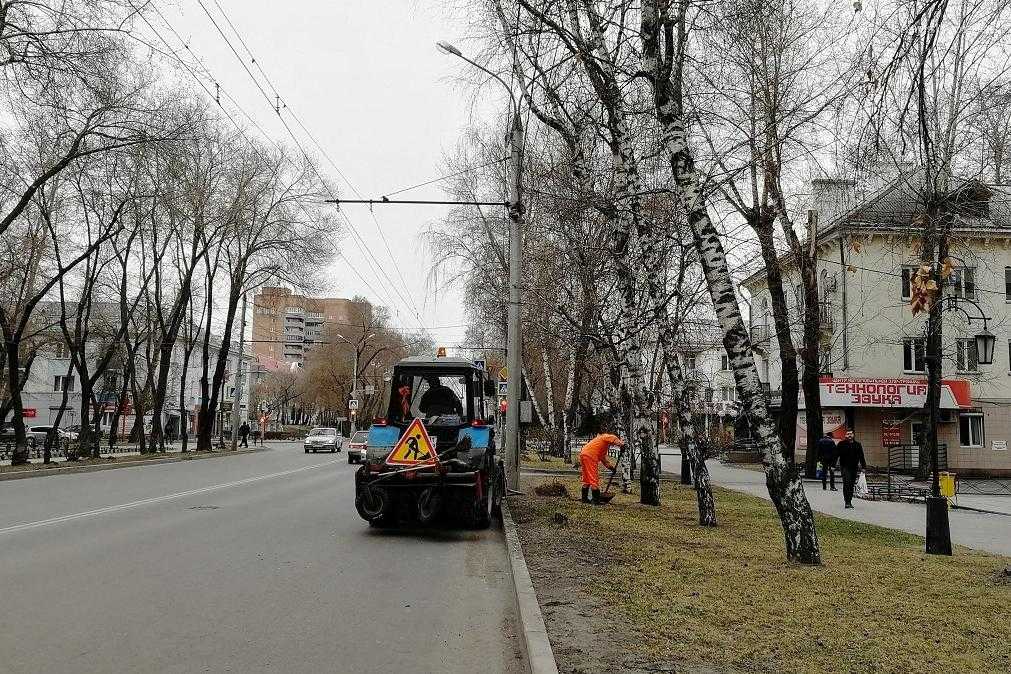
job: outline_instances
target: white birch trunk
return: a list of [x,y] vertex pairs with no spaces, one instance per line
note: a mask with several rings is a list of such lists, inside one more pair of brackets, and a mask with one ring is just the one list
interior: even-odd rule
[[547,428],[550,439],[550,446],[552,455],[555,449],[557,434],[554,394],[552,373],[546,348],[541,353],[542,367],[545,379],[545,403],[547,410]]
[[782,452],[782,446],[763,396],[747,330],[742,318],[734,286],[720,237],[708,214],[681,113],[671,96],[669,74],[662,73],[658,55],[660,35],[658,0],[644,0],[642,16],[643,70],[651,76],[658,119],[661,126],[664,149],[668,154],[678,194],[686,211],[697,251],[701,261],[715,312],[723,333],[723,343],[729,358],[738,391],[742,399],[742,412],[747,415],[762,453],[770,496],[778,511],[784,531],[787,558],[804,563],[820,563],[820,552],[812,511],[799,476],[788,464]]
[[566,390],[563,404],[562,417],[563,423],[562,434],[563,454],[565,462],[571,462],[571,439],[572,431],[570,423],[570,413],[573,403],[575,383],[575,348],[570,353],[567,366],[567,375]]

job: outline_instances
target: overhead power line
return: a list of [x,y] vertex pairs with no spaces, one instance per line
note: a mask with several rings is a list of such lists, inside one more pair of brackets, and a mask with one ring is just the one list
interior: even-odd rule
[[[287,112],[343,180],[360,199],[361,195],[356,187],[337,165],[326,150],[288,104],[281,105],[283,100],[278,90],[255,57],[244,39],[217,0],[213,0],[220,13],[246,51],[250,60],[258,69],[267,85],[275,93],[275,101],[271,101],[269,96],[210,12],[202,0],[197,0],[219,34],[245,70],[267,102],[276,113],[283,126],[304,155],[308,156],[301,144],[281,114],[282,109]],[[408,309],[412,310],[420,325],[422,321],[420,314],[387,239],[374,213],[369,213],[406,294],[406,299],[376,260],[374,255],[357,231],[353,231],[368,252],[368,256],[375,262],[375,268],[391,285]],[[354,227],[346,214],[342,214],[352,231]],[[310,162],[314,170],[316,166]]]

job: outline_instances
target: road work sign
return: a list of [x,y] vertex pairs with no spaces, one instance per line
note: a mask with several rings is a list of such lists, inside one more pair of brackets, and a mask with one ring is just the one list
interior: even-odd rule
[[438,462],[435,446],[420,419],[414,419],[387,458],[386,463],[392,465],[414,465]]

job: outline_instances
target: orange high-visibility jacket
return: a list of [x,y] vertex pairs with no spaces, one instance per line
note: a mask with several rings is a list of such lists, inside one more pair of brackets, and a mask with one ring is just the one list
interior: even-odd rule
[[599,480],[598,463],[603,463],[609,470],[615,467],[608,461],[607,454],[608,448],[612,445],[622,446],[624,443],[616,436],[612,434],[599,434],[584,445],[579,454],[583,484],[599,490]]

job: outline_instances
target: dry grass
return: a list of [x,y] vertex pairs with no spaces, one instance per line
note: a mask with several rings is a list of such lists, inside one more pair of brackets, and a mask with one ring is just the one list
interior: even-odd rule
[[521,467],[540,470],[573,470],[573,465],[565,462],[562,458],[549,456],[544,460],[540,460],[537,455],[521,456]]
[[[524,497],[515,506],[527,557],[540,567],[552,561],[538,557],[565,555],[565,549],[598,551],[598,559],[581,561],[597,567],[596,580],[567,577],[570,594],[613,607],[613,629],[620,631],[624,620],[646,639],[647,656],[656,660],[714,667],[719,671],[803,672],[1011,672],[1011,584],[1000,578],[1010,559],[959,548],[951,559],[924,555],[921,537],[826,516],[817,516],[824,566],[809,567],[784,562],[782,531],[772,506],[764,500],[718,488],[716,496],[720,526],[714,530],[698,527],[693,490],[675,484],[664,485],[664,505],[658,509],[639,505],[635,496],[619,495],[610,506],[593,508],[565,498]],[[556,511],[568,515],[570,526],[563,528],[551,525]],[[534,579],[537,586],[553,582],[549,574]]]

